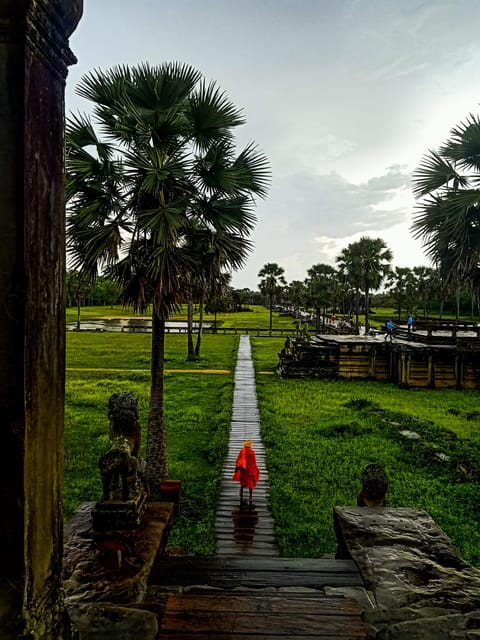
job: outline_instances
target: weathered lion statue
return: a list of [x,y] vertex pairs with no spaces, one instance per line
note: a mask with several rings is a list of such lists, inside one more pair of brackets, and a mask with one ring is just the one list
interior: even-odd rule
[[141,440],[140,426],[138,420],[138,401],[134,394],[130,393],[112,394],[109,400],[108,407],[108,415],[110,422],[110,446],[108,450],[99,460],[99,465],[102,483],[104,501],[120,499],[124,501],[128,500],[139,481],[139,470],[138,457]]

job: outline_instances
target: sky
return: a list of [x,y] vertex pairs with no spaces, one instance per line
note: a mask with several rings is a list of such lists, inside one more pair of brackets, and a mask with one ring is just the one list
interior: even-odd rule
[[364,236],[383,239],[394,255],[393,265],[411,267],[428,263],[419,240],[413,239],[410,230],[416,205],[411,192],[411,175],[428,149],[435,149],[448,138],[451,129],[472,113],[479,113],[480,4],[479,0],[135,0],[84,0],[84,15],[69,43],[79,62],[70,68],[66,91],[66,113],[91,112],[91,104],[75,95],[75,87],[85,72],[117,65],[179,61],[196,67],[208,81],[214,80],[243,113],[246,123],[236,131],[238,150],[254,141],[270,160],[272,176],[268,197],[256,203],[257,224],[251,238],[255,246],[244,268],[233,275],[233,287],[257,289],[259,271],[265,263],[276,262],[284,269],[287,282],[306,279],[308,268],[321,262],[335,266],[335,259],[346,246]]

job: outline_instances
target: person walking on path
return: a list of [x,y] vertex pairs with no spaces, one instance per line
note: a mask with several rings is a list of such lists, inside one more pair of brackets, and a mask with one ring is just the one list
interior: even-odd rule
[[240,482],[240,503],[244,505],[243,494],[244,487],[249,488],[249,506],[253,508],[253,491],[259,479],[260,473],[256,461],[255,453],[252,448],[252,440],[245,440],[244,445],[237,457],[235,471],[232,480]]
[[391,342],[393,339],[393,331],[395,326],[391,319],[389,319],[386,324],[386,330],[385,341],[389,338]]
[[407,324],[408,334],[410,335],[413,328],[413,325],[414,321],[413,316],[409,315],[408,319],[407,320]]

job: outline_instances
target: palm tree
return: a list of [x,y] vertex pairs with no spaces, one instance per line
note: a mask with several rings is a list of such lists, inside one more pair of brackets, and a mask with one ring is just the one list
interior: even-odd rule
[[[192,259],[190,267],[185,271],[183,280],[188,299],[189,318],[188,343],[188,360],[197,359],[200,354],[203,320],[204,303],[208,289],[216,284],[224,269],[238,269],[244,264],[246,257],[251,249],[251,244],[248,239],[225,230],[213,230],[198,223],[191,225],[185,236],[185,244]],[[192,327],[194,298],[198,300],[199,310],[199,319],[196,345],[193,347],[193,334]]]
[[421,265],[412,268],[415,285],[415,296],[417,301],[417,305],[422,308],[424,317],[428,315],[429,309],[433,300],[437,298],[440,302],[442,298],[442,283],[437,269]]
[[356,326],[359,327],[360,288],[361,290],[361,271],[360,258],[358,250],[358,246],[356,243],[352,243],[342,250],[339,256],[337,256],[336,260],[339,266],[339,271],[344,280],[344,283],[350,287],[353,291],[355,315],[356,317]]
[[[369,300],[370,292],[377,290],[390,269],[390,263],[392,259],[392,253],[386,246],[383,240],[379,238],[375,239],[367,237],[362,237],[356,242],[352,243],[344,250],[337,260],[345,271],[350,274],[351,281],[354,285],[357,293],[357,301],[360,289],[364,291],[365,327],[365,333],[369,332]],[[358,317],[358,304],[356,321],[358,329],[359,324]]]
[[[124,303],[133,305],[134,310],[145,311],[151,307],[152,329],[150,406],[147,441],[147,474],[153,499],[158,498],[160,481],[167,476],[167,466],[163,387],[165,322],[182,297],[182,285],[196,260],[185,237],[198,221],[209,232],[245,239],[255,224],[254,196],[265,196],[270,175],[266,158],[251,144],[236,155],[233,130],[244,122],[240,112],[213,83],[206,84],[199,72],[188,65],[176,63],[158,66],[118,67],[105,71],[97,70],[82,77],[77,93],[93,102],[93,121],[85,116],[72,117],[67,127],[67,148],[68,246],[74,266],[92,278],[103,271],[122,286]],[[224,264],[235,268],[239,264],[225,255]]]
[[387,247],[383,240],[379,238],[374,239],[366,237],[362,237],[358,242],[358,248],[360,259],[360,266],[361,278],[365,299],[365,333],[369,332],[369,300],[370,292],[379,289],[383,280],[390,270],[390,263],[392,259],[392,253]]
[[332,266],[325,264],[318,264],[313,266],[307,271],[308,277],[305,281],[308,299],[316,311],[316,330],[319,331],[320,327],[320,316],[322,316],[322,326],[325,326],[325,318],[328,306],[333,303],[335,295],[335,288],[336,271]]
[[398,320],[400,321],[401,317],[402,305],[406,308],[407,312],[413,312],[412,306],[415,300],[415,277],[412,269],[405,267],[397,267],[389,273],[387,277],[390,288],[390,292],[397,304]]
[[266,263],[258,273],[258,277],[262,279],[259,284],[259,289],[267,296],[269,307],[269,332],[271,336],[272,330],[273,302],[282,289],[282,287],[286,285],[286,281],[283,275],[285,270],[276,263]]
[[430,150],[422,160],[418,168],[413,174],[413,192],[419,202],[412,227],[415,237],[422,239],[426,253],[439,268],[441,277],[456,288],[465,279],[479,284],[480,240],[480,119],[477,115],[470,114],[466,120],[451,130],[449,139],[436,151]]
[[294,280],[287,285],[286,293],[287,299],[289,304],[293,305],[295,321],[299,319],[300,308],[305,302],[307,290],[305,285],[302,281]]

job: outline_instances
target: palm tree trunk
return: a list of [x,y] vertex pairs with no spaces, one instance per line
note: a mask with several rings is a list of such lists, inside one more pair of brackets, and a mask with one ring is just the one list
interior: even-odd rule
[[159,318],[154,310],[152,317],[151,377],[150,400],[150,408],[147,439],[146,462],[146,473],[150,491],[150,500],[160,500],[160,482],[168,476],[166,441],[166,434],[164,410],[164,360],[165,338],[165,320]]
[[[370,287],[366,286],[365,293],[365,335],[368,335],[370,327],[369,322],[369,288]],[[357,335],[359,335],[359,322],[357,317],[357,322],[356,326],[357,330]]]
[[204,304],[203,297],[201,294],[199,302],[199,323],[197,335],[197,339],[195,349],[195,356],[197,359],[200,355],[200,351],[203,329],[203,316]]
[[356,324],[358,327],[359,323],[359,312],[360,296],[360,292],[358,288],[357,288],[355,292],[355,308]]
[[270,297],[270,302],[269,309],[270,307],[269,324],[269,333],[270,335],[272,334],[272,330],[273,312],[273,294],[271,294]]
[[195,352],[193,338],[193,301],[189,295],[187,306],[187,332],[188,336],[187,341],[187,361],[191,361],[195,360]]

